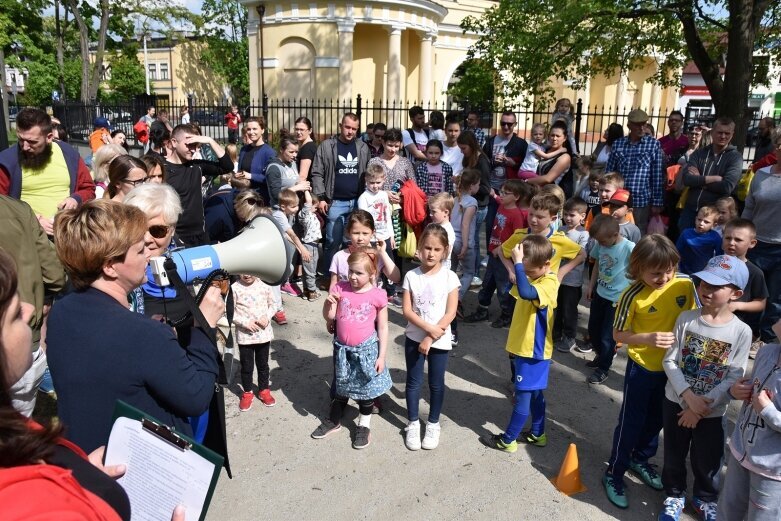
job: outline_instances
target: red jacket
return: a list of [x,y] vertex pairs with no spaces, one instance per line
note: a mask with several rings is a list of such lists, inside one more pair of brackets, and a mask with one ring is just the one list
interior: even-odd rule
[[238,129],[238,125],[242,120],[240,114],[236,113],[228,112],[224,117],[226,123],[228,128],[233,130]]
[[758,161],[753,164],[751,168],[755,173],[761,168],[774,165],[777,161],[777,157],[775,151],[773,151],[763,157]]
[[402,201],[402,214],[404,221],[412,227],[417,238],[419,238],[423,230],[425,220],[428,215],[426,194],[420,189],[414,180],[408,179],[402,186],[400,190],[400,194]]

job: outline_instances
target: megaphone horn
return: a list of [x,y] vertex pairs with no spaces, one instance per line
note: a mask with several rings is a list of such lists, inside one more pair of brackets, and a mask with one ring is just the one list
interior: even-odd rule
[[239,235],[229,241],[215,245],[191,248],[173,252],[171,256],[176,264],[178,274],[187,285],[197,278],[205,278],[215,269],[223,269],[232,274],[247,274],[256,276],[269,285],[280,285],[290,276],[292,255],[294,251],[292,243],[287,240],[281,227],[273,218],[266,215],[259,215],[244,228]]

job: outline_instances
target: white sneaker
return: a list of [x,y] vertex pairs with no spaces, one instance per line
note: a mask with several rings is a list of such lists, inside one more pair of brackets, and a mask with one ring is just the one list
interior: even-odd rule
[[405,444],[408,449],[412,451],[420,450],[421,446],[420,431],[420,422],[421,421],[417,420],[413,422],[409,422],[408,426],[405,428],[406,432],[405,439]]
[[428,450],[432,450],[438,447],[441,428],[439,423],[432,423],[430,422],[426,424],[426,428],[424,438],[422,442],[422,448]]
[[470,287],[478,287],[482,286],[482,281],[483,280],[476,276],[474,276],[471,282]]

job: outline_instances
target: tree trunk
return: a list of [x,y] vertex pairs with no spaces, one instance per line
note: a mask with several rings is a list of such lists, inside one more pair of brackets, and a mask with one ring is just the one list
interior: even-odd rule
[[92,71],[92,79],[89,92],[89,100],[94,101],[97,97],[97,93],[99,88],[101,77],[108,26],[109,18],[109,0],[101,0],[100,4],[101,14],[101,20],[99,28],[95,62]]
[[89,29],[84,19],[79,11],[76,0],[65,0],[65,3],[73,15],[79,29],[80,51],[82,61],[81,96],[81,100],[84,104],[88,104],[90,100],[89,94],[90,82],[90,67],[89,44]]

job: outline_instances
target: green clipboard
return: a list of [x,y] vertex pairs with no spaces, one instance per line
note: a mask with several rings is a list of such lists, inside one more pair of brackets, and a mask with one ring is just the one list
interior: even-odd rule
[[[139,421],[143,430],[163,440],[181,451],[191,451],[211,463],[214,467],[209,486],[203,504],[199,521],[204,521],[218,481],[224,458],[218,454],[187,436],[166,425],[155,418],[121,400],[117,400],[112,418],[112,427],[120,417]],[[107,446],[107,454],[110,449]]]

